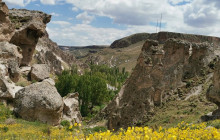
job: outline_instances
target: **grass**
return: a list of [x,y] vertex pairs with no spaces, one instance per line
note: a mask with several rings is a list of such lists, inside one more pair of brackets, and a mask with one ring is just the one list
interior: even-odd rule
[[20,76],[19,81],[16,83],[15,84],[16,86],[20,86],[24,87],[30,85],[31,83],[31,81],[28,81],[26,76],[25,75],[21,75],[23,76]]

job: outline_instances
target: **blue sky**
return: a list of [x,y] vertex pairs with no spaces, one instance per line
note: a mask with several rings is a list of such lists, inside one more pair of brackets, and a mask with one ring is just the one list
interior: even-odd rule
[[136,33],[146,32],[151,33],[156,32],[157,21],[160,20],[161,13],[163,14],[162,25],[162,31],[168,31],[175,32],[199,34],[216,36],[220,36],[220,30],[218,26],[220,22],[220,0],[140,0],[2,0],[7,3],[9,8],[23,8],[31,10],[39,10],[52,15],[52,20],[47,26],[47,30],[51,39],[61,45],[77,46],[92,45],[110,45],[114,40]]

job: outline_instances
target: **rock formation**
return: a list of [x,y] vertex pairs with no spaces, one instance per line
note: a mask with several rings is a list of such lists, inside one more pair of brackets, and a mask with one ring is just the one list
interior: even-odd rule
[[15,82],[19,79],[19,68],[18,66],[22,57],[22,56],[18,50],[18,47],[14,45],[7,42],[0,42],[0,98],[7,99],[12,99],[17,91],[23,87],[16,86],[12,81],[16,81]]
[[80,113],[79,104],[78,98],[79,94],[77,93],[71,93],[69,94],[63,98],[64,102],[64,109],[63,116],[63,120],[67,120],[72,123],[74,124],[75,123],[81,123],[82,121],[82,117]]
[[0,41],[9,41],[11,37],[13,34],[13,30],[14,30],[9,19],[9,11],[7,6],[4,2],[0,1]]
[[15,109],[14,110],[17,115],[23,119],[30,121],[36,121],[36,120],[53,125],[58,125],[60,122],[62,117],[63,105],[63,100],[59,93],[57,91],[55,87],[48,82],[47,81],[43,81],[43,82],[31,84],[31,85],[24,88],[16,93],[15,98],[15,106],[14,104]]
[[143,46],[141,53],[138,58],[136,66],[132,73],[130,77],[126,82],[119,93],[113,101],[103,110],[101,114],[108,119],[108,127],[111,129],[117,129],[121,127],[126,127],[136,125],[143,121],[147,121],[154,113],[154,106],[160,106],[168,97],[173,96],[174,91],[178,91],[178,89],[186,86],[186,81],[194,77],[198,77],[208,73],[209,65],[215,58],[219,53],[219,48],[217,42],[204,42],[202,41],[197,43],[191,42],[185,40],[173,39],[168,39],[164,43],[162,39],[158,41],[152,40],[147,40]]
[[33,80],[37,81],[41,81],[47,78],[49,78],[50,70],[47,64],[34,64],[31,69],[30,75],[31,77],[32,82]]
[[15,33],[11,39],[10,42],[20,47],[22,50],[23,60],[22,58],[21,66],[27,66],[31,62],[33,53],[34,53],[35,49],[37,43],[39,38],[43,36],[46,28],[46,24],[50,21],[51,17],[51,16],[44,13],[38,11],[34,11],[22,10],[21,10],[14,9],[10,10],[10,18],[12,22],[13,23],[17,26],[16,27]]
[[220,93],[219,95],[220,91],[220,61],[218,60],[217,64],[216,62],[213,78],[213,83],[209,88],[208,92],[207,92],[206,96],[208,100],[214,103],[218,106],[218,109],[211,113],[213,114],[210,116],[205,116],[208,117],[208,121],[210,119],[220,119]]
[[[55,88],[55,83],[53,79],[49,78],[50,74],[60,74],[64,68],[68,68],[73,64],[78,65],[73,55],[61,51],[57,46],[57,44],[51,41],[46,31],[46,24],[51,20],[51,16],[39,11],[31,11],[23,9],[20,10],[16,9],[9,10],[5,3],[0,0],[0,101],[11,103],[14,103],[14,112],[20,117],[26,120],[32,121],[36,121],[36,120],[53,125],[58,125],[62,119],[63,109],[64,103],[62,98]],[[79,108],[76,102],[69,107],[71,113],[69,117],[77,121],[81,121],[79,111],[74,112],[75,108]],[[73,113],[77,114],[75,117]]]

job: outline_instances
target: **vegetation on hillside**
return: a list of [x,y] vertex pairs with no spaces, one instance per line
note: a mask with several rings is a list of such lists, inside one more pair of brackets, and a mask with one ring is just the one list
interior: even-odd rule
[[192,139],[217,140],[220,138],[220,121],[218,120],[205,123],[198,123],[191,124],[184,122],[182,122],[177,125],[173,127],[167,128],[159,127],[155,129],[147,126],[143,127],[129,127],[126,129],[122,129],[122,128],[117,131],[110,131],[103,127],[87,128],[81,124],[76,124],[72,125],[68,124],[61,124],[64,126],[56,127],[51,126],[37,122],[30,122],[18,119],[13,119],[12,117],[11,111],[2,104],[0,104],[0,139],[26,140],[35,139],[56,139],[61,140],[65,139],[65,140],[69,139],[74,140],[72,139],[89,140],[97,139],[116,140],[128,139],[132,140],[134,139],[143,140],[149,140],[153,139],[158,140],[166,139],[169,140]]
[[[56,87],[58,91],[61,95],[63,97],[67,95],[69,93],[76,92],[80,93],[79,94],[80,109],[82,116],[88,116],[93,115],[96,113],[107,103],[117,94],[120,89],[122,85],[128,77],[128,71],[127,73],[124,67],[121,71],[117,67],[111,68],[105,65],[95,65],[91,64],[90,66],[90,70],[84,71],[86,72],[82,75],[78,75],[77,72],[77,67],[73,66],[71,70],[70,71],[64,70],[60,76],[58,76],[58,80],[56,82]],[[106,86],[110,86],[116,89],[117,90],[110,89]]]

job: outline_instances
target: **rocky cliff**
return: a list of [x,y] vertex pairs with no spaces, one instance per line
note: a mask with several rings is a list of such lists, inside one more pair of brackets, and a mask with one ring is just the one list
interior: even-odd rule
[[63,99],[57,91],[54,80],[49,77],[54,74],[60,74],[64,68],[70,68],[72,64],[79,65],[73,55],[63,52],[58,48],[57,44],[51,41],[46,31],[46,24],[49,23],[52,16],[39,11],[31,11],[23,9],[13,9],[9,10],[6,4],[0,0],[0,73],[0,102],[12,103],[16,115],[26,120],[35,121],[37,120],[46,123],[53,125],[58,125],[61,121],[64,113],[66,115],[64,119],[73,122],[81,122],[80,114],[79,110],[75,110],[78,108],[78,102],[77,97],[73,96],[67,97],[64,99],[74,100],[74,104],[68,104],[68,108],[64,110],[64,103]]
[[[111,129],[117,129],[121,127],[126,127],[141,124],[139,123],[147,122],[152,116],[156,114],[155,107],[163,105],[172,98],[176,100],[186,100],[196,94],[201,94],[203,90],[191,91],[198,86],[205,87],[205,80],[211,81],[210,78],[212,75],[215,63],[220,54],[219,52],[220,48],[220,39],[215,37],[202,36],[198,35],[191,35],[163,32],[158,34],[154,34],[155,40],[147,40],[143,46],[135,67],[131,75],[115,98],[99,115],[99,117],[108,119],[108,127]],[[210,101],[219,100],[210,96]],[[218,87],[217,82],[214,86],[216,90]]]

